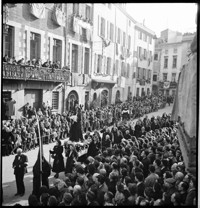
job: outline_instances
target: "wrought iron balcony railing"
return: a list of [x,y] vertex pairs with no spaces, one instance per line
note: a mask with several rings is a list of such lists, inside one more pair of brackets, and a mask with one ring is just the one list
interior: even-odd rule
[[18,65],[3,63],[3,79],[7,79],[24,80],[44,81],[55,82],[70,82],[71,76],[71,72],[67,70],[55,69],[48,68],[42,67],[41,68],[32,66]]

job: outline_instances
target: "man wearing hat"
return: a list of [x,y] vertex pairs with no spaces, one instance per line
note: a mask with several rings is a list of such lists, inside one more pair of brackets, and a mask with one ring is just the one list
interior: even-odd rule
[[171,197],[173,193],[177,192],[177,189],[175,187],[176,180],[173,178],[168,178],[164,180],[164,186],[166,189],[165,204],[166,205],[170,205],[168,206],[172,205],[171,202]]
[[19,148],[17,150],[17,155],[16,155],[14,160],[13,163],[14,173],[16,178],[17,192],[15,195],[16,196],[18,195],[23,196],[25,192],[25,188],[23,178],[24,180],[24,174],[28,172],[27,171],[28,159],[26,155],[22,154],[22,150],[23,149]]

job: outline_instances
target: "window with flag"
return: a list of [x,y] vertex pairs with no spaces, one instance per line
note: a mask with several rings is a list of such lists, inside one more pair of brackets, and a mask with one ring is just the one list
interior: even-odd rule
[[148,73],[148,80],[151,81],[151,70],[149,68]]
[[90,56],[89,48],[85,48],[85,53],[84,66],[84,74],[89,74],[89,54]]
[[176,82],[176,73],[172,73],[172,77],[171,81],[174,82]]
[[111,22],[110,24],[110,40],[113,41],[114,33],[114,26]]
[[77,73],[78,71],[78,45],[72,44],[72,53],[71,68],[71,72],[73,72]]
[[107,67],[106,74],[109,75],[110,75],[111,71],[111,58],[109,57],[107,57]]
[[119,27],[118,30],[118,34],[117,43],[120,44],[121,36],[121,31]]
[[100,35],[104,37],[105,37],[105,20],[102,16],[101,19],[101,30],[99,31],[101,31]]
[[164,82],[167,81],[167,73],[163,73],[163,80]]
[[10,26],[8,27],[8,31],[7,33],[3,33],[3,42],[2,40],[3,48],[2,46],[3,50],[3,56],[8,55],[8,57],[13,57],[14,55],[14,27]]
[[41,50],[40,52],[41,46],[41,35],[36,33],[31,32],[30,35],[30,60],[35,59],[39,59],[41,56]]
[[123,32],[123,44],[124,48],[125,46],[126,37],[125,32]]
[[177,56],[173,56],[173,64],[172,68],[176,68],[177,66]]
[[59,92],[55,91],[53,91],[52,94],[52,108],[56,110],[58,110],[59,106]]
[[98,55],[97,62],[97,73],[101,73],[102,71],[102,56],[100,55]]
[[57,39],[53,39],[53,62],[55,62],[59,61],[60,63],[61,66],[61,62],[62,58],[61,60],[62,54],[62,41]]
[[79,14],[79,4],[75,3],[73,5],[73,13],[75,14]]
[[164,56],[164,68],[168,68],[168,56]]

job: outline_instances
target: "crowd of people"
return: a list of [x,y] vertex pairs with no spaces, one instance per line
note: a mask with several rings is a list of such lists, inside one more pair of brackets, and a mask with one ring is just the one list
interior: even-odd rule
[[[54,61],[53,63],[49,60],[48,60],[44,62],[39,58],[37,59],[33,58],[32,60],[27,60],[26,62],[24,58],[22,58],[18,60],[17,61],[15,57],[10,57],[6,54],[3,58],[3,62],[6,63],[10,64],[19,65],[32,66],[38,68],[44,67],[52,69],[61,69],[61,65],[60,61]],[[66,67],[63,67],[63,69],[66,69]]]
[[[138,119],[135,125],[132,123],[125,121],[111,127],[105,126],[101,131],[87,132],[83,140],[90,140],[87,157],[84,161],[78,163],[77,156],[77,152],[73,142],[64,142],[64,148],[58,138],[56,145],[51,152],[54,159],[52,171],[56,173],[53,184],[49,185],[48,180],[49,173],[44,178],[43,186],[32,192],[28,199],[29,206],[131,206],[135,205],[144,206],[187,206],[196,205],[196,178],[186,171],[177,136],[177,126],[176,122],[172,121],[170,115],[164,114],[160,117],[146,117]],[[59,179],[59,173],[65,171],[65,178]],[[64,165],[62,153],[68,158],[66,165]]]
[[[76,135],[72,136],[75,128],[77,128],[75,124],[76,124],[71,117],[77,114],[75,108],[69,110],[69,111],[62,114],[52,114],[50,103],[47,101],[46,105],[43,101],[42,107],[37,110],[28,103],[23,107],[23,116],[19,119],[3,120],[2,129],[2,135],[3,155],[15,154],[17,147],[21,146],[23,151],[24,152],[33,149],[39,145],[39,135],[37,122],[36,115],[37,114],[39,120],[40,130],[40,134],[42,138],[44,144],[48,144],[55,141],[56,138],[61,139],[65,139],[70,136],[72,141],[78,141],[79,139]],[[82,133],[95,130],[101,130],[105,125],[110,126],[121,121],[125,119],[130,120],[135,119],[141,117],[146,114],[152,112],[157,111],[159,107],[159,103],[165,104],[167,100],[162,97],[156,96],[140,97],[134,98],[133,101],[99,108],[85,109],[81,106],[79,116],[81,121],[81,127]]]

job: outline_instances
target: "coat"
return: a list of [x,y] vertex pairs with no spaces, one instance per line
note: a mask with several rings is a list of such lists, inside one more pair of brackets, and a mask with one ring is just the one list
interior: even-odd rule
[[93,140],[89,145],[88,152],[87,151],[87,156],[90,156],[95,157],[97,154],[98,156],[98,154],[100,150],[100,143],[96,143],[96,145]]
[[66,152],[66,154],[67,159],[66,164],[65,173],[72,173],[72,170],[75,162],[75,158],[79,157],[78,156],[77,152],[75,151],[70,151]]
[[54,146],[53,151],[50,151],[51,155],[52,153],[52,158],[54,159],[52,171],[56,173],[60,173],[60,172],[64,171],[64,161],[62,153],[63,153],[63,146]]
[[[39,197],[40,181],[40,163],[39,156],[36,162],[33,167],[33,190],[32,194],[37,195],[35,196]],[[51,166],[44,157],[43,159],[42,164],[42,185],[45,185],[48,189],[49,187],[49,182],[48,178],[51,174]]]
[[15,175],[25,175],[23,174],[27,173],[27,165],[28,159],[26,155],[22,154],[20,156],[20,159],[18,159],[19,156],[17,155],[16,154],[15,158],[13,162],[14,172]]

